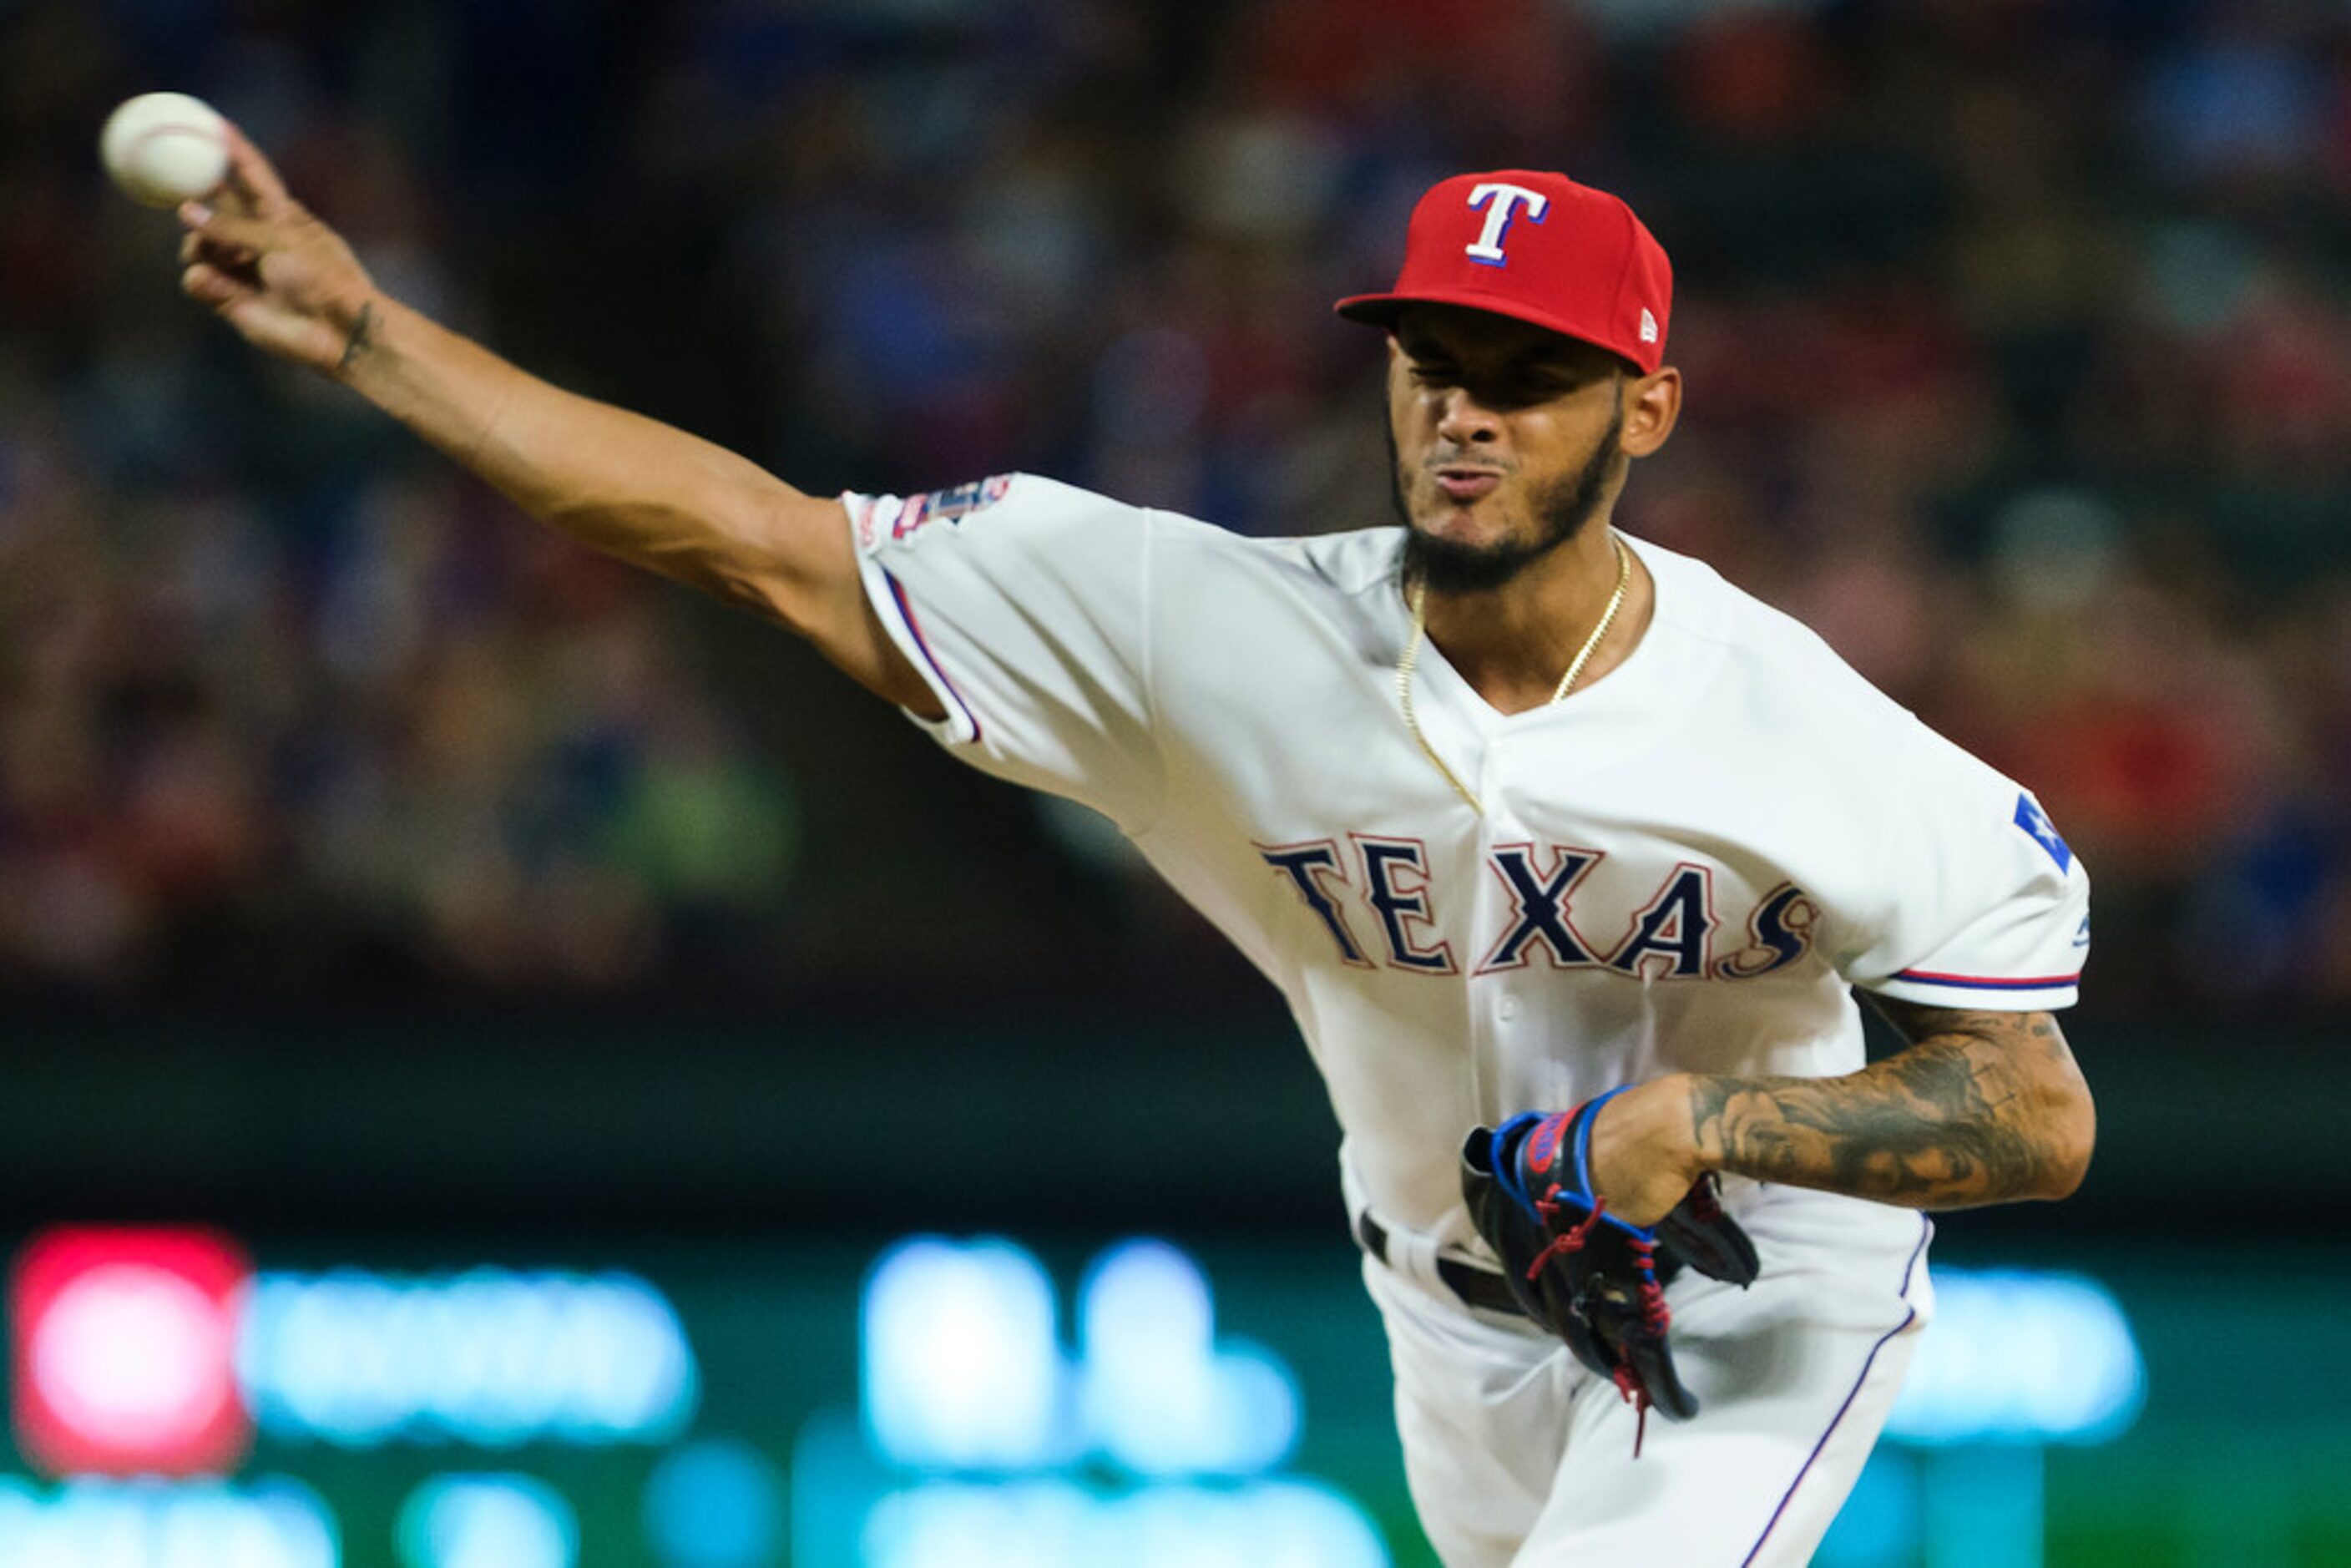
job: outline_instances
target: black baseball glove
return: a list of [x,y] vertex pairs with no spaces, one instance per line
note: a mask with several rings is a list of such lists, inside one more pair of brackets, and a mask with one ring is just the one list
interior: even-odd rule
[[1681,1384],[1667,1343],[1671,1318],[1663,1286],[1682,1263],[1743,1288],[1756,1279],[1760,1267],[1751,1239],[1716,1203],[1713,1177],[1703,1177],[1670,1214],[1653,1227],[1632,1226],[1605,1212],[1605,1200],[1593,1193],[1589,1166],[1590,1128],[1599,1110],[1620,1088],[1565,1113],[1520,1114],[1495,1129],[1475,1128],[1463,1147],[1462,1189],[1471,1218],[1498,1256],[1513,1293],[1529,1317],[1559,1336],[1581,1363],[1611,1380],[1644,1414],[1652,1406],[1677,1421],[1696,1415],[1698,1400]]

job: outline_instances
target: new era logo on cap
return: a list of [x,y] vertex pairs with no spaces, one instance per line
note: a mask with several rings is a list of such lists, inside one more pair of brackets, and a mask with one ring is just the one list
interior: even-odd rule
[[1453,304],[1509,316],[1609,349],[1647,373],[1660,368],[1670,314],[1672,272],[1663,249],[1623,200],[1555,173],[1515,170],[1457,176],[1438,183],[1421,198],[1410,219],[1405,263],[1391,292],[1343,298],[1336,308],[1350,319],[1388,327],[1405,304],[1418,302]]

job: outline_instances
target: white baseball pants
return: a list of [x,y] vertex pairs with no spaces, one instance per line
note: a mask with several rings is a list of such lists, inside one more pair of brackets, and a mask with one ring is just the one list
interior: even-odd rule
[[1699,1568],[1805,1563],[1860,1475],[1933,1307],[1925,1254],[1932,1226],[1916,1212],[1785,1188],[1749,1188],[1732,1209],[1754,1238],[1763,1268],[1747,1291],[1685,1271],[1668,1289],[1676,1365],[1702,1408],[1689,1423],[1649,1414],[1637,1459],[1635,1409],[1552,1339],[1521,1320],[1467,1310],[1436,1281],[1364,1259],[1366,1283],[1386,1325],[1395,1378],[1395,1406],[1409,1487],[1425,1530],[1447,1568],[1547,1568],[1642,1561]]

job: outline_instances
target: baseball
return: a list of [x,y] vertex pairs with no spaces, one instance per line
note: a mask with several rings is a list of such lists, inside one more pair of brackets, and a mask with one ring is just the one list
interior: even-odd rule
[[229,156],[223,116],[201,99],[177,92],[152,92],[131,98],[115,110],[105,123],[100,139],[101,161],[115,183],[131,197],[147,206],[166,208],[205,194],[219,185],[228,171]]

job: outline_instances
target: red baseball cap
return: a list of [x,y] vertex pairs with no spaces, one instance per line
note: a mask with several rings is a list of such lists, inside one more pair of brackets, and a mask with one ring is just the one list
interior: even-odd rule
[[1412,212],[1404,266],[1392,291],[1343,298],[1334,308],[1343,317],[1384,328],[1392,325],[1403,305],[1418,302],[1458,305],[1504,315],[1608,349],[1651,374],[1661,366],[1671,303],[1671,268],[1662,246],[1623,200],[1557,173],[1510,170],[1450,177],[1428,190]]

